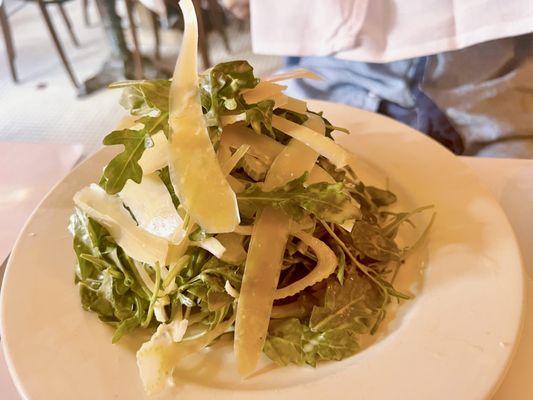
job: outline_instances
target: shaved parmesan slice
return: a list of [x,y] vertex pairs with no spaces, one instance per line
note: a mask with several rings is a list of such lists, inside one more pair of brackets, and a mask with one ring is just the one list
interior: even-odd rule
[[336,182],[330,174],[326,172],[323,168],[318,165],[315,165],[310,172],[307,182],[308,186],[309,185],[316,183],[321,183],[323,182],[332,184],[336,183]]
[[293,69],[280,74],[270,76],[262,79],[262,81],[276,82],[281,81],[293,79],[301,79],[303,78],[317,80],[322,80],[322,77],[315,73],[311,71],[304,69]]
[[225,249],[225,251],[222,255],[221,260],[228,263],[235,265],[240,265],[245,261],[246,257],[246,252],[243,246],[243,238],[241,235],[234,233],[224,233],[216,236],[216,238]]
[[250,145],[249,153],[264,162],[270,164],[274,160],[284,147],[282,144],[271,138],[265,135],[260,135],[256,133],[251,129],[239,124],[224,126],[224,128],[221,136],[221,144],[229,146],[231,148],[236,149],[243,145]]
[[283,107],[284,109],[285,107],[285,106],[288,102],[288,96],[282,93],[279,93],[271,98],[274,102],[274,109]]
[[244,113],[238,113],[240,114],[235,114],[223,115],[220,117],[221,125],[224,126],[240,122],[246,121],[246,114]]
[[326,158],[339,168],[348,164],[349,156],[346,151],[332,140],[322,135],[303,125],[300,125],[283,118],[276,115],[272,115],[272,126],[280,130],[290,136],[302,142]]
[[305,114],[307,111],[307,104],[305,101],[301,100],[291,97],[287,97],[287,101],[284,105],[280,106],[280,107],[284,109],[302,114]]
[[[279,153],[278,157],[274,160],[265,180],[263,190],[269,191],[303,175],[306,171],[309,172],[314,168],[318,157],[318,153],[299,140],[292,139],[286,147]],[[323,121],[319,116],[310,113],[306,115],[310,118],[303,124],[308,128],[312,129],[315,133],[323,136],[325,133],[325,126]]]
[[336,255],[325,243],[311,235],[302,231],[293,234],[311,248],[317,257],[317,263],[314,269],[303,278],[285,287],[276,290],[275,297],[276,300],[292,296],[300,292],[306,288],[315,284],[325,279],[334,272],[338,262]]
[[280,93],[288,87],[274,83],[266,81],[260,81],[255,87],[250,89],[246,89],[241,92],[244,100],[248,104],[254,104],[264,100],[270,99],[276,95]]
[[190,242],[191,245],[195,246],[200,247],[212,254],[219,259],[222,259],[224,254],[226,250],[224,246],[214,237],[210,237],[198,242]]
[[[247,376],[254,371],[261,353],[267,333],[275,293],[279,279],[283,255],[285,250],[291,223],[289,218],[284,212],[266,206],[257,219],[253,227],[238,304],[234,343],[238,369],[241,375]],[[278,155],[272,164],[265,180],[263,190],[287,183],[296,174],[311,170],[315,164],[318,154],[302,143],[293,139]],[[324,134],[325,127],[321,119],[311,117],[306,123],[311,127],[320,131]],[[317,135],[321,134],[313,131]]]
[[178,243],[184,238],[183,221],[177,212],[174,206],[170,195],[165,185],[157,175],[153,174],[143,176],[141,183],[137,184],[129,179],[119,195],[122,200],[134,216],[139,226],[148,232],[166,239]]
[[142,345],[136,356],[142,382],[146,393],[150,395],[162,391],[171,381],[172,373],[175,366],[181,362],[185,357],[200,351],[208,345],[219,336],[226,332],[232,325],[234,321],[233,317],[215,326],[211,331],[208,331],[194,339],[187,340],[183,340],[183,334],[187,328],[187,322],[176,322],[176,327],[161,328],[161,331],[155,333],[150,340]]
[[288,217],[281,211],[266,207],[257,218],[254,226],[245,266],[244,274],[238,302],[234,346],[237,362],[238,371],[243,376],[248,376],[254,371],[263,348],[267,333],[274,296],[277,286],[281,269],[281,263],[289,232],[289,224]]
[[141,167],[144,175],[152,174],[156,171],[161,169],[168,165],[168,142],[166,137],[164,133],[161,131],[151,137],[153,142],[153,146],[145,150],[142,155],[138,163]]
[[169,144],[169,164],[171,181],[182,204],[196,223],[209,233],[231,232],[239,222],[239,214],[236,196],[223,174],[210,139],[200,101],[197,67],[198,30],[194,7],[191,0],[181,0],[180,5],[184,18],[184,32],[179,57],[176,65],[170,90],[170,109],[169,122],[171,134]]
[[138,261],[146,263],[153,266],[157,263],[165,266],[168,249],[168,241],[152,234],[139,227],[125,208],[118,196],[113,196],[108,194],[98,185],[93,184],[75,194],[74,199],[75,204],[90,217],[97,221],[107,229],[115,241],[124,251],[129,256]]
[[223,144],[219,144],[219,147],[217,153],[217,157],[220,164],[222,166],[231,158],[232,154],[230,149],[228,145]]
[[243,158],[250,148],[250,145],[242,144],[237,150],[221,167],[223,172],[224,176],[229,175],[231,172],[237,165],[242,158]]

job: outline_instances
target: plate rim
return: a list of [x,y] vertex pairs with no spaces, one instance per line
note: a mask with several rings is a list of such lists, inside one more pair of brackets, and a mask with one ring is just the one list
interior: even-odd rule
[[[404,131],[417,136],[433,146],[439,147],[441,151],[447,152],[450,159],[454,158],[454,162],[460,162],[464,170],[468,170],[470,179],[475,180],[478,186],[497,204],[505,223],[509,228],[510,234],[518,262],[521,285],[521,293],[520,318],[519,325],[515,332],[513,344],[507,356],[498,379],[494,381],[486,396],[491,396],[497,392],[506,375],[517,352],[524,324],[526,306],[524,264],[520,248],[514,231],[505,212],[496,198],[473,172],[470,167],[460,160],[450,151],[442,145],[424,134],[404,124],[386,116],[343,104],[320,100],[306,99],[313,108],[319,108],[322,104],[327,107],[344,108],[347,112],[354,109],[366,115],[366,119],[382,120],[399,127]],[[40,210],[42,205],[56,190],[69,177],[87,164],[89,164],[104,151],[112,154],[113,148],[103,146],[91,153],[65,175],[49,190],[29,216],[19,234],[13,247],[5,269],[0,292],[0,333],[1,343],[9,373],[18,392],[23,398],[28,399],[24,385],[18,373],[8,345],[8,341],[4,340],[5,336],[5,316],[4,309],[6,305],[6,292],[5,288],[8,284],[11,271],[15,263],[17,251],[26,233],[28,225],[32,222],[36,213]],[[129,115],[124,117],[129,120]]]

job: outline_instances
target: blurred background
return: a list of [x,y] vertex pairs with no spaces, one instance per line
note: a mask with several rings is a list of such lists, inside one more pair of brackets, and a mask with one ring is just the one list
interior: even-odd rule
[[[326,78],[321,82],[301,80],[289,83],[288,94],[299,98],[315,98],[348,104],[392,117],[432,137],[456,154],[495,157],[533,158],[533,1],[519,0],[502,6],[498,0],[483,1],[465,0],[462,7],[452,7],[448,0],[402,2],[398,0],[304,0],[194,0],[199,21],[199,66],[203,69],[223,61],[239,59],[249,60],[259,77],[286,68],[307,68]],[[0,0],[0,19],[4,44],[0,64],[0,141],[82,143],[85,155],[99,148],[102,137],[114,127],[124,114],[118,105],[119,91],[105,89],[109,83],[126,79],[168,78],[171,74],[181,44],[182,22],[177,0]]]
[[[166,18],[160,17],[139,1],[116,1],[116,16],[104,9],[99,10],[99,4],[105,6],[105,0],[98,3],[94,0],[44,0],[43,4],[64,55],[64,62],[58,51],[38,0],[0,0],[5,16],[3,20],[3,39],[9,29],[14,55],[12,61],[15,73],[10,70],[8,46],[4,40],[0,56],[0,140],[43,142],[84,143],[86,155],[98,148],[104,135],[114,128],[124,114],[118,102],[120,90],[106,90],[105,85],[117,80],[142,78],[169,77],[173,69],[180,47],[182,32],[182,21],[176,7],[168,7]],[[252,52],[249,20],[237,18],[215,1],[204,1],[201,5],[204,36],[201,40],[201,69],[231,59],[247,59],[254,67],[257,75],[269,74],[283,66],[283,58],[275,56],[256,55]],[[136,48],[142,55],[142,68],[136,72]]]

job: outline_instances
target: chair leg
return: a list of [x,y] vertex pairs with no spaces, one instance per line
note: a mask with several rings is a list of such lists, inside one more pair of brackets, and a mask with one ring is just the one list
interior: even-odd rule
[[201,5],[199,0],[193,0],[193,4],[196,12],[198,24],[198,35],[199,47],[203,62],[204,69],[208,69],[211,65],[206,34],[205,26],[202,11]]
[[150,12],[155,42],[154,45],[154,57],[156,60],[160,60],[161,56],[160,55],[160,40],[159,21],[158,16],[155,12],[151,11]]
[[61,43],[58,37],[45,4],[43,0],[37,0],[37,2],[44,20],[46,24],[55,46],[58,53],[65,69],[73,85],[77,88],[79,88],[79,84],[73,72],[69,62],[65,54]]
[[222,38],[225,48],[227,52],[231,52],[231,50],[227,36],[224,27],[223,15],[223,10],[217,0],[209,0],[208,5],[209,3],[209,16],[213,26],[215,30],[219,33]]
[[5,43],[9,66],[12,79],[16,83],[18,80],[17,74],[15,66],[15,52],[11,35],[11,31],[5,10],[5,3],[1,2],[0,5],[0,25],[2,30]]
[[69,33],[71,39],[73,43],[76,47],[80,47],[79,42],[73,30],[72,25],[69,18],[67,13],[62,3],[57,3],[60,13],[67,29]]
[[135,23],[133,15],[133,0],[126,0],[125,2],[128,20],[130,27],[131,32],[134,46],[133,56],[134,70],[135,79],[142,79],[143,74],[143,70],[141,54],[137,33],[137,29]]
[[90,22],[88,9],[89,5],[89,0],[82,0],[82,8],[84,23],[86,27],[88,27],[90,26]]

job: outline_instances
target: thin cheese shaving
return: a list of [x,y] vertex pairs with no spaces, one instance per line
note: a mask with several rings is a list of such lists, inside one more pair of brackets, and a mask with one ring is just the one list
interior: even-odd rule
[[197,69],[197,54],[198,32],[194,6],[190,0],[181,0],[180,5],[184,18],[184,31],[181,49],[175,69],[170,90],[170,110],[169,123],[171,132],[169,144],[169,163],[171,180],[182,205],[186,208],[191,218],[209,233],[231,232],[239,222],[239,215],[236,196],[223,174],[212,145],[201,105]]
[[276,95],[282,93],[288,86],[281,85],[274,83],[266,81],[261,81],[254,88],[250,89],[246,89],[241,92],[244,100],[248,104],[254,104],[259,102],[265,100],[272,98]]
[[160,265],[165,265],[169,245],[168,241],[160,237],[151,234],[138,226],[128,212],[124,207],[122,202],[118,196],[113,196],[108,194],[98,185],[92,184],[75,194],[74,199],[75,205],[107,229],[115,241],[129,256],[138,261],[146,263],[153,266],[157,263]]
[[177,212],[174,206],[169,193],[165,185],[157,175],[152,174],[143,176],[141,183],[137,184],[131,180],[128,180],[119,195],[122,200],[134,216],[139,226],[148,232],[176,243],[178,243],[184,238],[183,221]]
[[266,77],[261,79],[264,81],[275,82],[288,80],[293,79],[304,79],[302,78],[317,80],[322,80],[323,78],[317,74],[311,71],[304,69],[293,69],[279,74]]
[[[263,190],[268,191],[280,186],[291,180],[295,179],[308,172],[315,166],[318,156],[317,152],[299,140],[292,139],[286,147],[279,153],[278,157],[274,160],[265,180]],[[308,113],[308,119],[304,125],[319,135],[325,135],[325,126],[323,121],[318,115]]]
[[305,126],[297,124],[284,118],[274,115],[272,117],[272,126],[275,128],[300,141],[320,154],[325,157],[337,167],[340,168],[348,164],[349,156],[346,151],[332,140],[320,134]]
[[259,135],[249,128],[240,124],[233,124],[224,127],[221,137],[221,144],[236,149],[243,145],[250,145],[249,153],[255,157],[268,164],[271,164],[272,162],[284,148],[282,144],[265,135]]

